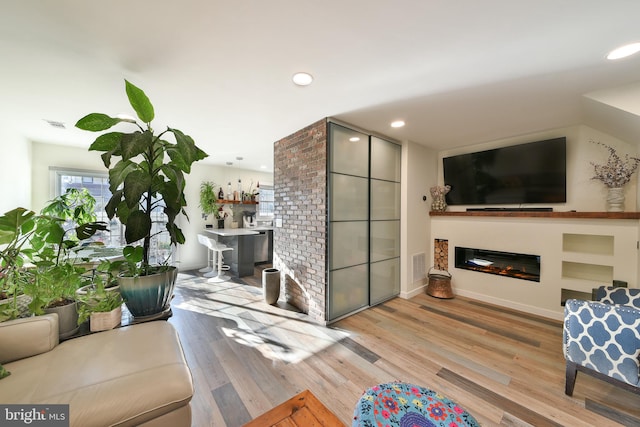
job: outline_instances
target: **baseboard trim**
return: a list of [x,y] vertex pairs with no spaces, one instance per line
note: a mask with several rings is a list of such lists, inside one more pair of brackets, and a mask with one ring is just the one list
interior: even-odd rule
[[415,289],[408,292],[400,292],[399,296],[404,299],[410,299],[418,295],[426,292],[426,288],[427,286],[426,284],[424,285],[419,287]]
[[459,290],[454,290],[457,295],[484,302],[509,308],[515,310],[555,320],[562,321],[564,317],[563,313],[528,305],[515,302],[482,294],[466,290],[457,289]]

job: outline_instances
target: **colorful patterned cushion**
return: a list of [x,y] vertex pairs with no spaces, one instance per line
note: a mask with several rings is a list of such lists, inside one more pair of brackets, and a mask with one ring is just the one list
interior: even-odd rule
[[566,301],[563,337],[563,350],[566,359],[611,377],[626,382],[635,386],[639,385],[640,327],[640,310],[632,306],[615,305],[571,299]]
[[466,411],[457,404],[432,390],[407,383],[394,382],[377,385],[366,390],[360,399],[355,409],[352,427],[385,427],[389,426],[408,427],[450,427],[479,426],[478,422]]

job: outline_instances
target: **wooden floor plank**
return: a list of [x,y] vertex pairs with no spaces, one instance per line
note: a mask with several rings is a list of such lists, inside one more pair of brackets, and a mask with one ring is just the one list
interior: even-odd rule
[[459,403],[486,426],[497,425],[523,427],[531,425],[592,426],[636,425],[640,417],[640,397],[585,375],[578,375],[573,398],[564,394],[564,360],[562,354],[562,323],[458,296],[448,301],[421,294],[409,300],[397,298],[339,321],[328,328],[309,323],[305,315],[286,305],[270,306],[261,300],[259,270],[253,279],[211,285],[196,272],[180,274],[173,303],[174,315],[168,320],[177,326],[194,379],[193,426],[236,427],[308,389],[346,425],[350,425],[356,403],[366,389],[379,383],[399,380],[429,387]]

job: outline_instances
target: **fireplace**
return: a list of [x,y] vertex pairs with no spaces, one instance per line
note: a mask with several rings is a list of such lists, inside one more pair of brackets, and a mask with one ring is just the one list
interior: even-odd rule
[[540,281],[540,256],[536,255],[523,254],[464,247],[455,247],[455,267],[484,273],[497,275],[538,282]]

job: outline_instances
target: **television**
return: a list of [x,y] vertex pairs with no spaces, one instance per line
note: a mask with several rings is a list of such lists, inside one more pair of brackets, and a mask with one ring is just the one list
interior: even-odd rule
[[443,159],[444,183],[452,187],[446,197],[447,205],[549,204],[566,202],[566,136],[547,140],[515,145],[478,152],[447,157]]

